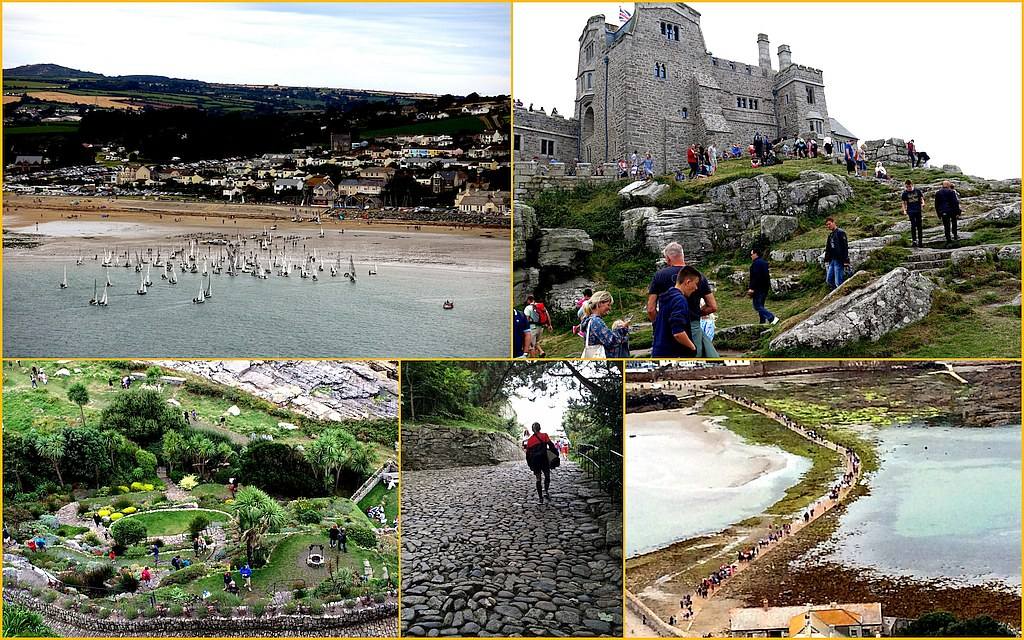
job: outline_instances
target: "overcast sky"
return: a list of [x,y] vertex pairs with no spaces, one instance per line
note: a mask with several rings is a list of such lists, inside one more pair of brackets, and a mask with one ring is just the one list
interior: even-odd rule
[[150,74],[225,83],[269,84],[438,93],[509,94],[509,6],[501,3],[306,3],[302,4],[138,3],[33,3],[3,3],[3,68],[35,63],[52,63],[107,75]]
[[[781,44],[791,45],[793,62],[824,70],[828,113],[863,140],[887,137],[915,138],[919,149],[929,153],[933,164],[954,163],[966,172],[991,178],[1020,177],[1021,166],[1021,8],[1019,3],[687,3],[699,12],[706,46],[717,57],[758,64],[757,33],[768,34],[773,67],[778,70],[777,48]],[[514,8],[514,95],[525,103],[573,114],[579,37],[588,17],[604,13],[607,22],[618,24],[618,7],[633,12],[633,3],[515,3]]]

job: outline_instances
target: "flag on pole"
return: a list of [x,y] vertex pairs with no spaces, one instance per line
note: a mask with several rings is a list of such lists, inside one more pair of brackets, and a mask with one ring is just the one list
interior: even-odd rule
[[630,19],[631,15],[628,11],[624,10],[620,5],[619,10],[619,19],[620,23],[624,23]]

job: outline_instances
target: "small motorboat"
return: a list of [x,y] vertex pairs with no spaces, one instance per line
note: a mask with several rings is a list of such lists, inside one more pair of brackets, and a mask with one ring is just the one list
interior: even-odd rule
[[450,300],[446,300],[443,304],[442,306],[444,310],[450,310],[454,309],[454,303]]

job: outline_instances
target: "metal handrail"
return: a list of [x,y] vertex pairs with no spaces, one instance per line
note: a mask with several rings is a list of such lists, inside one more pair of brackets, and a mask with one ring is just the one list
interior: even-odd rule
[[[598,446],[587,443],[583,443],[575,446],[573,454],[579,461],[580,466],[587,475],[598,480],[601,488],[616,498],[622,495],[623,484],[621,471],[623,455],[619,452],[609,449],[602,449]],[[601,454],[604,454],[608,459],[600,460]]]

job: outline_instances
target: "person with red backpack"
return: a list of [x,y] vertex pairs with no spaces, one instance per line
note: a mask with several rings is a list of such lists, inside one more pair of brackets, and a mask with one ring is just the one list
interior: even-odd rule
[[[550,504],[549,488],[550,484],[550,469],[559,465],[559,458],[558,451],[549,436],[541,431],[540,422],[533,422],[532,427],[532,434],[525,443],[525,448],[527,464],[536,477],[536,487],[540,503],[543,504],[546,498]],[[541,479],[542,473],[544,477],[543,490]]]
[[536,300],[534,296],[529,295],[526,300],[527,304],[523,312],[529,321],[531,330],[533,337],[532,343],[533,349],[531,355],[538,357],[544,357],[546,354],[543,350],[540,344],[540,339],[545,327],[551,330],[552,328],[550,316],[543,302]]

